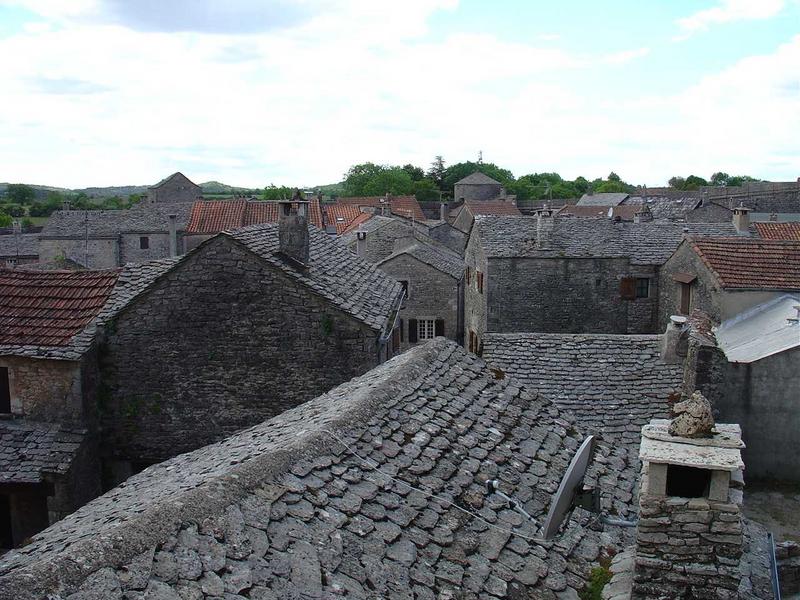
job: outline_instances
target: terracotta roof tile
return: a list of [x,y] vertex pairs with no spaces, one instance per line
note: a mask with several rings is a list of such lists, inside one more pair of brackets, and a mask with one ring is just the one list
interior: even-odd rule
[[[187,230],[188,234],[212,234],[258,224],[278,222],[278,202],[257,201],[238,199],[236,200],[198,201],[193,204]],[[310,200],[310,222],[317,227],[322,228],[322,212],[317,198]]]
[[359,223],[365,220],[361,215],[372,216],[362,212],[358,206],[347,204],[342,204],[337,203],[325,206],[326,219],[326,223],[335,226],[337,235],[343,234],[356,219],[360,219]]
[[[391,213],[400,216],[408,218],[412,216],[417,221],[423,221],[428,220],[414,196],[389,196],[389,197]],[[360,206],[380,207],[385,196],[372,196],[370,197],[346,197],[337,199],[337,204],[342,204]]]
[[800,290],[800,241],[769,240],[734,238],[699,238],[692,241],[692,246],[703,261],[716,275],[724,288],[761,289]]
[[466,206],[473,216],[482,215],[509,216],[522,216],[522,214],[516,206],[511,202],[500,200],[494,200],[490,201],[469,201],[465,202]]
[[373,214],[361,212],[357,217],[352,220],[349,224],[342,232],[342,234],[346,234],[357,229],[364,223],[374,217]]
[[108,299],[119,275],[119,270],[91,271],[34,271],[1,269],[0,274],[0,345],[64,346],[94,318]]
[[782,223],[772,222],[758,222],[754,224],[760,236],[765,239],[780,240],[789,240],[800,241],[800,222],[786,222]]

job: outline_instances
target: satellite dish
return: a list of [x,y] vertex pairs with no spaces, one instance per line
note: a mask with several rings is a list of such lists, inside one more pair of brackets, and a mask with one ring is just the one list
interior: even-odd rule
[[594,436],[590,435],[584,440],[571,461],[552,502],[543,526],[542,537],[546,540],[552,539],[558,531],[566,516],[575,506],[574,501],[576,496],[581,490],[586,471],[593,454],[594,444]]

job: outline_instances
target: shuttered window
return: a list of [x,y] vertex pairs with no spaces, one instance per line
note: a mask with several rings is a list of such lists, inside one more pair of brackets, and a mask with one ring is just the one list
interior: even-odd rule
[[636,298],[636,278],[627,277],[620,280],[620,298],[627,300],[632,300]]
[[10,392],[9,370],[5,367],[0,367],[0,413],[11,413]]
[[437,337],[446,335],[445,334],[444,319],[436,319],[435,322],[435,334]]
[[408,323],[409,323],[408,335],[409,343],[416,343],[418,340],[418,323],[416,319],[409,319]]

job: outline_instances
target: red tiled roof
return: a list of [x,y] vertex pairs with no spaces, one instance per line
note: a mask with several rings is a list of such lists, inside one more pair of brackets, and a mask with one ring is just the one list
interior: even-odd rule
[[[418,202],[414,196],[393,196],[389,195],[390,213],[407,218],[413,217],[417,221],[424,221],[427,219]],[[338,204],[361,206],[380,207],[383,203],[384,196],[373,196],[369,197],[346,197],[337,199]]]
[[352,220],[342,233],[347,233],[356,229],[363,223],[367,221],[374,216],[374,214],[361,212],[359,216]]
[[758,289],[800,290],[800,242],[794,241],[730,238],[699,238],[692,241],[692,246],[703,261],[717,276],[724,288]]
[[326,218],[326,224],[336,226],[336,232],[339,236],[346,231],[352,222],[360,217],[363,213],[358,206],[354,205],[337,203],[325,206]]
[[491,201],[470,201],[464,202],[473,216],[495,215],[498,216],[522,216],[522,214],[516,206],[511,202],[500,200],[495,200]]
[[[190,234],[214,234],[227,230],[231,230],[252,225],[278,222],[278,203],[269,201],[253,201],[242,199],[237,200],[197,201],[193,205],[186,231]],[[322,226],[322,214],[318,198],[310,200],[310,222],[321,229]]]
[[106,302],[118,278],[119,270],[89,271],[32,271],[0,269],[0,345],[66,346],[73,336],[82,331],[98,313]]
[[774,222],[756,222],[754,225],[760,237],[765,239],[784,240],[800,240],[800,222],[784,222],[780,223]]

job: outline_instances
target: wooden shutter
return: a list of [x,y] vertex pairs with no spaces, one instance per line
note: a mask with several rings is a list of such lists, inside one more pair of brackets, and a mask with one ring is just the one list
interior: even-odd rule
[[469,285],[471,281],[471,273],[470,268],[471,267],[467,266],[465,272],[465,274],[466,284]]
[[445,334],[444,321],[443,319],[436,319],[435,322],[435,335],[438,336],[444,336]]
[[636,295],[636,278],[626,277],[620,280],[620,295],[622,299],[629,300],[635,299]]
[[10,396],[9,372],[7,367],[0,367],[0,413],[11,413]]
[[418,325],[417,319],[409,319],[409,333],[408,337],[410,343],[416,343],[418,340]]

